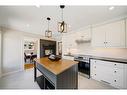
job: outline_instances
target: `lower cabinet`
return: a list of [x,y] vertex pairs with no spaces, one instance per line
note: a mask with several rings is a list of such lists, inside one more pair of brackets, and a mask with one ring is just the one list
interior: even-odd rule
[[91,65],[90,72],[91,70],[91,78],[99,81],[104,82],[116,88],[118,88],[122,89],[127,88],[127,64],[121,63],[112,62],[99,60],[91,59],[90,63]]

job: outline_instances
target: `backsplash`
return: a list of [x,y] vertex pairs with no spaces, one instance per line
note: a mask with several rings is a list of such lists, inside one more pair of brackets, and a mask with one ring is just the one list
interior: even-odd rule
[[86,44],[77,45],[76,50],[76,52],[73,52],[72,50],[72,54],[83,54],[86,55],[84,54],[89,55],[98,56],[105,57],[118,58],[127,59],[127,48],[95,48],[91,47],[91,43],[84,43]]

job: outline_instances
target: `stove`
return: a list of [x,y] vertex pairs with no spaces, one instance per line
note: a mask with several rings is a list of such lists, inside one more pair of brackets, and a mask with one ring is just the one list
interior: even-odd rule
[[74,60],[79,62],[78,65],[78,69],[79,73],[80,73],[85,76],[87,76],[87,78],[90,78],[90,60],[91,56],[89,55],[75,55],[74,58]]

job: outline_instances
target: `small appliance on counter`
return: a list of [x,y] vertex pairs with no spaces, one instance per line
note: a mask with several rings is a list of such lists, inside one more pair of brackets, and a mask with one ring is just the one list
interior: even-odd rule
[[51,54],[48,58],[52,61],[59,61],[61,59],[61,55],[57,55]]

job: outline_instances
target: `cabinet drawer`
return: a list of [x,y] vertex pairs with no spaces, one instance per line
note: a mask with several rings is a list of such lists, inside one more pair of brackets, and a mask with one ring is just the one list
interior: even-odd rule
[[[118,78],[114,78],[111,83],[111,85],[115,87],[116,88],[121,88],[121,89],[125,88],[124,83],[124,81],[122,79]],[[121,76],[121,78],[122,78],[122,77]]]
[[91,72],[91,78],[93,78],[93,79],[107,83],[115,87],[115,88],[119,88],[124,89],[122,88],[127,88],[127,64],[113,62],[98,60],[92,60],[91,58],[91,68],[90,66],[91,70],[90,68]]
[[113,74],[113,78],[112,85],[117,88],[127,88],[127,81],[126,83],[127,80],[126,75],[127,73],[124,72],[127,70],[123,69],[115,69],[114,73]]
[[124,68],[126,64],[114,62],[107,61],[97,60],[91,60],[91,62],[97,65],[101,65],[110,67],[111,68],[119,68],[124,69]]

